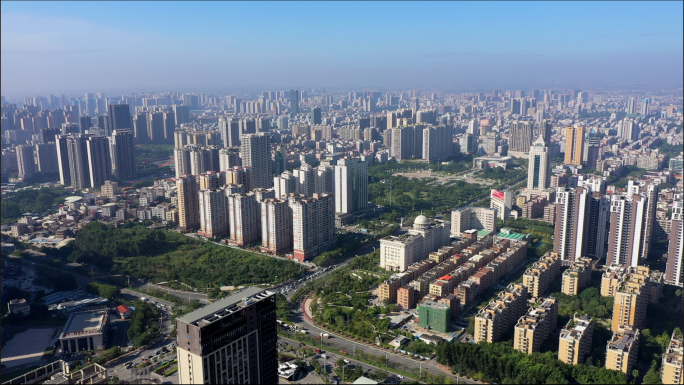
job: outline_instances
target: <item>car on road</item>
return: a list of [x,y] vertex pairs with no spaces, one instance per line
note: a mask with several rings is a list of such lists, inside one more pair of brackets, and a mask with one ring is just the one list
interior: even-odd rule
[[343,359],[343,360],[346,364],[350,364],[350,361],[347,359]]

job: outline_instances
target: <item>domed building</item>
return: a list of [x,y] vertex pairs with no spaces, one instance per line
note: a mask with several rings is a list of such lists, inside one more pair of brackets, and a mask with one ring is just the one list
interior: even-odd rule
[[403,272],[414,263],[427,258],[431,252],[435,251],[441,247],[449,244],[451,225],[449,221],[436,221],[432,222],[425,216],[421,214],[415,218],[413,228],[408,233],[396,236],[391,236],[381,239],[380,244],[380,267],[390,271],[396,271]]

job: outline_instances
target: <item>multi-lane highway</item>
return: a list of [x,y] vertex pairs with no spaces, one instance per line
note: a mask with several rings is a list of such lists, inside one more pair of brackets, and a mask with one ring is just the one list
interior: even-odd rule
[[[369,373],[374,373],[380,371],[385,372],[390,375],[383,383],[390,384],[399,384],[402,380],[403,376],[393,374],[381,368],[341,355],[337,351],[329,349],[329,346],[323,346],[321,354],[319,354],[306,360],[310,363],[314,359],[318,360],[328,374],[336,377],[333,371],[334,370],[339,359],[347,359],[349,362],[349,369],[353,370],[359,364],[364,370],[364,375],[368,376]],[[289,345],[296,347],[305,346],[310,346],[291,339],[280,336],[278,338],[279,347]]]
[[[121,357],[109,363],[107,367],[110,375],[116,375],[120,379],[129,383],[139,383],[143,382],[141,378],[147,377],[152,378],[159,377],[150,373],[164,361],[170,361],[176,356],[175,352],[175,348],[169,348],[169,344],[175,344],[175,339],[168,337],[168,333],[163,333],[157,341],[144,349],[133,354],[129,354]],[[142,369],[138,369],[132,368],[134,364],[138,364],[144,360],[151,360],[153,356],[158,358],[154,364]],[[179,383],[177,372],[165,378],[160,382],[171,383]],[[132,365],[126,366],[130,363]]]

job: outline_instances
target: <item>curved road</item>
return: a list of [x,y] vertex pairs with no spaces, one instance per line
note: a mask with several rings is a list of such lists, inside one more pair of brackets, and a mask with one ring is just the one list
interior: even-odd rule
[[302,316],[300,326],[303,326],[312,335],[319,335],[324,332],[329,333],[332,337],[325,341],[330,347],[352,353],[357,350],[371,353],[377,356],[385,355],[391,363],[401,365],[409,371],[415,369],[428,372],[434,375],[443,375],[451,378],[461,383],[474,384],[478,384],[478,382],[473,381],[452,375],[448,372],[441,369],[438,365],[435,360],[423,361],[421,362],[381,349],[349,340],[332,332],[316,327],[308,314],[308,312],[303,311],[304,306],[300,301],[298,309],[298,315]]

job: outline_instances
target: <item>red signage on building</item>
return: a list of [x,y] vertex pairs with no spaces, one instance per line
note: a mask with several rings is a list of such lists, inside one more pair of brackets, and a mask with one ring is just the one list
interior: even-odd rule
[[503,195],[505,194],[497,190],[492,190],[491,195],[492,198],[496,198],[503,201],[505,196]]

